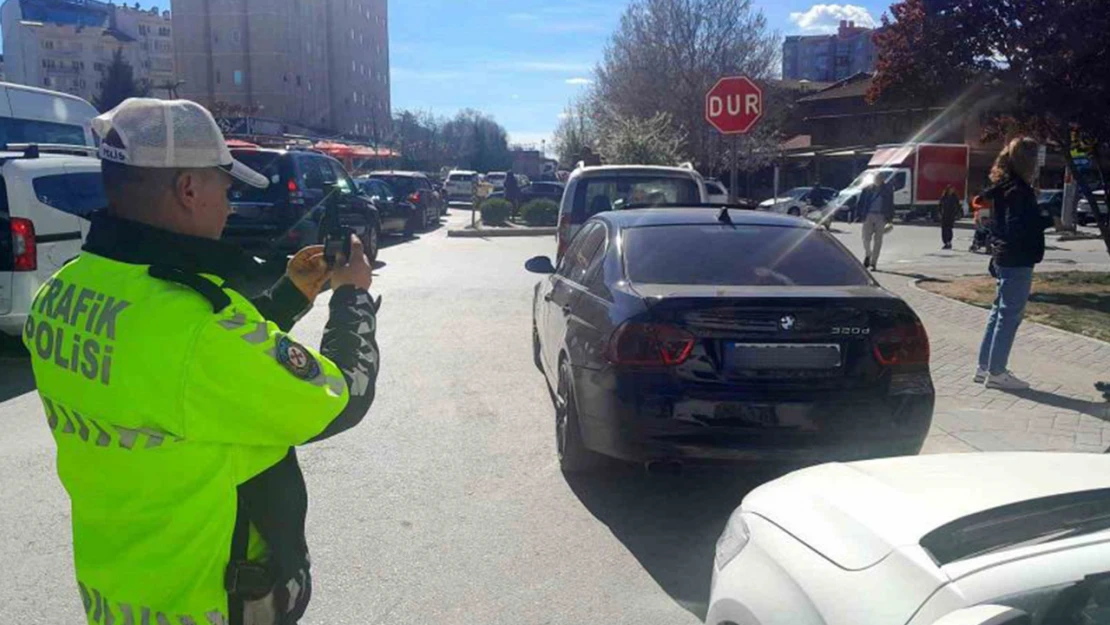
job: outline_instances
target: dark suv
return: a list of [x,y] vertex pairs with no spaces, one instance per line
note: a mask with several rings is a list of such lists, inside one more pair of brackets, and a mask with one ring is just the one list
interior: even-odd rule
[[324,201],[331,192],[338,195],[342,223],[352,229],[362,240],[368,258],[373,261],[377,258],[381,222],[377,208],[359,189],[340,162],[323,154],[312,151],[257,149],[232,150],[235,158],[270,179],[270,186],[262,191],[236,181],[230,192],[232,211],[222,238],[238,243],[247,250],[261,256],[283,258],[305,246],[320,242],[319,224],[325,209]]
[[438,224],[440,216],[447,214],[447,204],[425,174],[419,172],[399,171],[378,171],[369,173],[365,178],[380,180],[388,184],[397,195],[397,199],[402,199],[416,206],[424,216],[423,226],[434,226]]

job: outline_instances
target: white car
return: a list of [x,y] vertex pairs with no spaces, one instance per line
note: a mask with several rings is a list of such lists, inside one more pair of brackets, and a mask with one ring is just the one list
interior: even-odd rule
[[[51,154],[44,146],[38,154],[33,147],[26,152],[0,151],[0,282],[0,333],[17,336],[22,332],[32,300],[41,285],[68,261],[78,254],[89,227],[90,212],[104,208],[107,204],[101,179],[99,158],[67,154]],[[83,149],[57,146],[52,149],[83,152]]]
[[833,198],[837,195],[837,191],[831,188],[818,186],[816,187],[799,187],[786,191],[783,195],[760,202],[758,208],[762,210],[797,216],[805,216],[813,210],[823,208]]
[[753,490],[732,515],[717,544],[707,625],[969,625],[1107,623],[1110,612],[1110,455],[1034,452],[933,455],[822,465],[798,471]]
[[556,236],[557,258],[561,258],[569,242],[588,219],[597,213],[636,206],[702,204],[710,202],[703,177],[690,165],[672,167],[648,165],[619,165],[587,166],[580,164],[569,178],[561,202]]
[[724,204],[728,203],[729,196],[729,192],[722,183],[716,180],[705,180],[705,186],[707,191],[709,203],[718,204]]
[[507,172],[491,172],[486,175],[485,179],[491,186],[493,191],[500,191],[504,189],[505,184],[507,177]]
[[468,202],[472,200],[476,189],[476,185],[481,181],[478,173],[473,171],[460,170],[450,171],[446,179],[445,186],[449,201],[463,201]]

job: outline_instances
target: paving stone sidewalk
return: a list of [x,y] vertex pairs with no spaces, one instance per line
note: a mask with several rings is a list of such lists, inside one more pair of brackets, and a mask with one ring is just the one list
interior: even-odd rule
[[1047,450],[1102,452],[1110,446],[1110,406],[1094,388],[1097,381],[1110,381],[1110,344],[1030,322],[1023,323],[1013,349],[1009,368],[1034,387],[1026,392],[1005,392],[987,389],[973,382],[977,355],[988,312],[920,289],[910,274],[880,273],[875,275],[884,286],[904,298],[921,317],[931,340],[933,376],[938,395],[934,424],[923,453],[972,451]]

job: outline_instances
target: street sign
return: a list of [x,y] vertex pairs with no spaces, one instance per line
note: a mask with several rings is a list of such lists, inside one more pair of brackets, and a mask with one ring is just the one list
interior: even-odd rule
[[749,133],[763,115],[763,93],[759,86],[745,76],[721,78],[706,94],[705,119],[722,134],[744,134]]

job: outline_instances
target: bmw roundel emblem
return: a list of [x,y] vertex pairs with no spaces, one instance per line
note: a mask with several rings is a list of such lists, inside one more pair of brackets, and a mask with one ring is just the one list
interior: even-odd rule
[[789,331],[794,329],[796,325],[796,316],[787,314],[781,317],[779,324],[780,328],[785,331]]

